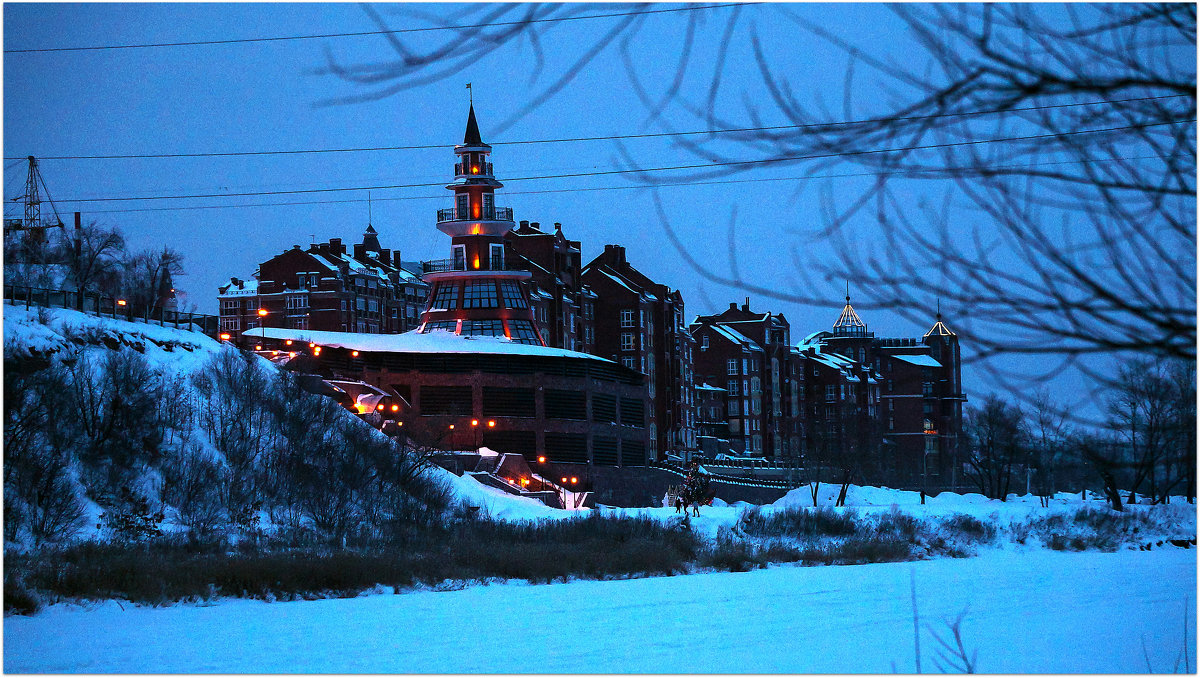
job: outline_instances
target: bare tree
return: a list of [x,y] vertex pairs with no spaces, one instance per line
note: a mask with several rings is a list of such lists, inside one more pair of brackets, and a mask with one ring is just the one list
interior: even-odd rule
[[1151,501],[1156,503],[1166,501],[1172,491],[1194,474],[1194,441],[1195,411],[1194,362],[1183,361],[1179,364],[1160,359],[1134,362],[1121,368],[1108,405],[1111,429],[1123,444],[1126,451],[1125,463],[1130,470],[1128,494],[1128,503],[1136,503],[1139,490],[1146,485]]
[[125,263],[122,280],[122,287],[131,307],[138,312],[163,308],[167,299],[172,298],[173,288],[173,279],[183,273],[183,256],[171,248],[164,246],[161,250],[140,252],[128,258]]
[[1065,463],[1067,442],[1071,432],[1068,413],[1053,400],[1047,390],[1043,388],[1034,394],[1029,415],[1030,439],[1030,459],[1027,467],[1035,474],[1034,490],[1039,497],[1042,507],[1048,507],[1050,499],[1057,490],[1061,481],[1059,473]]
[[1005,500],[1010,490],[1014,468],[1026,459],[1027,434],[1021,410],[993,394],[986,398],[982,406],[969,408],[964,426],[970,447],[965,456],[967,474],[987,497]]
[[75,289],[83,292],[114,291],[119,282],[125,245],[123,236],[118,228],[101,226],[94,222],[77,230],[61,229],[55,247],[55,259],[62,262],[66,270],[67,280]]

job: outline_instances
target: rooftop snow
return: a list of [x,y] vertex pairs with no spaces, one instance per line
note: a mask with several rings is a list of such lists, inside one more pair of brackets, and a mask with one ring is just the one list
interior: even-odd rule
[[891,357],[916,365],[930,367],[942,367],[941,363],[931,357],[924,355],[907,355],[895,354]]
[[469,353],[523,355],[549,357],[585,358],[608,363],[613,361],[588,354],[568,350],[517,343],[502,337],[464,337],[447,332],[437,331],[422,334],[412,331],[402,334],[375,334],[304,330],[285,328],[257,328],[245,331],[242,336],[284,340],[288,339],[314,343],[324,347],[330,347],[371,352],[394,353]]
[[757,343],[733,329],[717,324],[711,325],[712,329],[721,334],[726,338],[735,343],[748,346],[750,350],[762,351]]

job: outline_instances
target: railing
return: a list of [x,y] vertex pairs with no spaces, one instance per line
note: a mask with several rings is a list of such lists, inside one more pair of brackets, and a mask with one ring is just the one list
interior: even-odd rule
[[[460,210],[452,206],[451,208],[439,209],[437,213],[437,219],[438,223],[450,221],[465,221],[473,219],[466,209]],[[480,220],[513,221],[512,207],[494,207],[489,210],[483,210]]]
[[67,308],[98,316],[172,327],[189,331],[198,331],[215,338],[219,335],[219,316],[176,311],[161,308],[137,307],[123,299],[97,293],[11,285],[5,284],[4,289],[4,301],[17,305]]
[[493,163],[487,162],[479,166],[480,171],[476,172],[466,172],[463,163],[456,163],[454,166],[454,172],[456,176],[491,176],[493,173]]
[[506,261],[504,266],[498,269],[496,268],[485,267],[487,262],[481,261],[481,269],[465,268],[465,261],[460,261],[456,263],[453,259],[440,259],[421,262],[422,273],[476,270],[482,271],[493,270],[519,271],[528,270],[516,261]]
[[[742,486],[790,490],[805,484],[800,480],[790,483],[786,480],[758,479],[731,476],[708,472],[709,481]],[[687,476],[687,470],[668,462],[648,462],[648,466],[661,469],[682,476]],[[796,469],[797,477],[801,477],[803,473],[801,469]]]

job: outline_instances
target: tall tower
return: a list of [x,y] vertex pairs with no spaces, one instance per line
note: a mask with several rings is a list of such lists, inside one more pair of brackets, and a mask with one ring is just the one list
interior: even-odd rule
[[446,331],[465,336],[505,336],[515,342],[546,346],[537,329],[529,300],[521,283],[531,278],[531,272],[507,269],[505,258],[505,235],[515,227],[511,208],[496,206],[494,191],[504,185],[495,179],[489,158],[492,148],[482,141],[472,104],[470,109],[463,143],[455,146],[455,180],[446,187],[454,193],[454,206],[437,212],[438,229],[452,237],[452,258],[432,263],[423,278],[431,287],[419,332]]

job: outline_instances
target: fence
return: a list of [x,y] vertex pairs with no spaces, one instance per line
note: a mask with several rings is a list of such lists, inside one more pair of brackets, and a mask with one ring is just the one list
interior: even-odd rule
[[[789,490],[803,485],[805,481],[799,480],[790,483],[786,480],[760,479],[730,476],[722,474],[709,472],[710,482],[715,482],[752,487]],[[684,468],[668,462],[651,462],[646,465],[686,477],[687,472]],[[802,471],[798,471],[798,475],[802,475]]]
[[219,333],[219,316],[177,311],[157,307],[153,308],[145,307],[138,309],[124,299],[96,293],[12,285],[6,284],[4,288],[4,300],[14,305],[56,307],[72,309],[97,316],[171,327],[188,331],[200,332],[216,339]]

